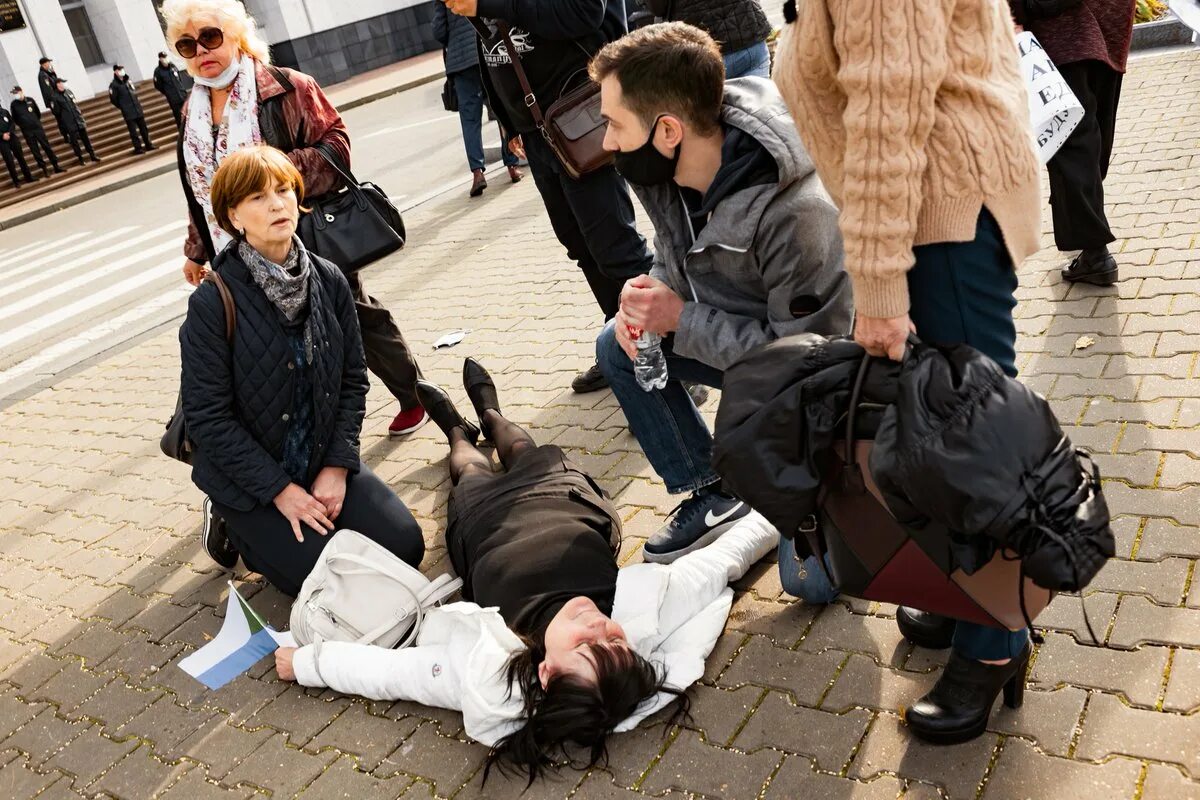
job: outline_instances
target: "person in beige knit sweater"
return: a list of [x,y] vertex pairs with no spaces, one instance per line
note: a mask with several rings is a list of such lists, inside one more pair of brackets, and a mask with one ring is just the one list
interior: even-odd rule
[[[806,0],[784,6],[789,23],[779,50],[775,76],[820,177],[840,208],[840,222],[856,307],[855,338],[873,355],[902,358],[910,331],[931,343],[973,345],[1015,376],[1015,267],[1039,248],[1040,212],[1039,168],[1032,145],[1025,89],[1019,73],[1013,21],[1005,0]],[[906,722],[917,737],[947,745],[972,739],[985,730],[992,705],[1003,687],[1007,704],[1018,706],[1030,649],[1028,630],[1009,631],[945,619],[904,607],[896,614],[902,633],[917,645],[954,648],[946,668],[931,691],[905,711]]]

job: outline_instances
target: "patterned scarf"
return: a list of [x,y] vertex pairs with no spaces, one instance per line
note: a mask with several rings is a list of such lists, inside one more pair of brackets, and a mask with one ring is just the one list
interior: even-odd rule
[[[238,255],[249,270],[254,281],[288,322],[293,323],[308,309],[311,261],[307,252],[298,238],[293,236],[292,246],[282,265],[276,264],[268,259],[243,240],[237,244]],[[313,350],[312,315],[309,316],[304,329],[304,337],[306,362],[311,365]]]
[[259,126],[255,60],[247,55],[242,55],[237,76],[231,86],[220,129],[214,141],[210,90],[197,82],[192,89],[188,104],[188,115],[184,128],[183,153],[186,173],[195,198],[203,210],[215,252],[220,252],[233,238],[217,224],[212,208],[211,189],[213,178],[220,163],[228,154],[263,142]]

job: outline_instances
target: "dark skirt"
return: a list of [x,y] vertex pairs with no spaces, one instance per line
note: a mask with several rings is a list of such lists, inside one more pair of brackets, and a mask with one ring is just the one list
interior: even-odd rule
[[464,477],[452,491],[449,500],[446,540],[450,558],[455,570],[465,581],[464,596],[474,600],[472,573],[479,552],[519,538],[528,540],[531,530],[544,537],[548,547],[561,534],[592,530],[606,539],[609,551],[615,555],[620,545],[620,517],[601,489],[589,476],[570,461],[557,446],[547,445],[523,452],[508,471],[494,476],[475,475]]

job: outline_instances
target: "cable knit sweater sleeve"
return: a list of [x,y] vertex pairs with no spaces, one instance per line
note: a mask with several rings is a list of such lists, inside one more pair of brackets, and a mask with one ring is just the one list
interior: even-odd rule
[[846,267],[852,278],[857,311],[864,316],[886,318],[901,316],[910,310],[906,274],[913,264],[913,247],[922,201],[922,180],[928,162],[925,147],[935,120],[937,91],[947,71],[946,42],[950,0],[847,0],[827,4],[834,32],[834,47],[839,58],[838,81],[847,98],[842,119],[846,130],[841,224],[846,250]]

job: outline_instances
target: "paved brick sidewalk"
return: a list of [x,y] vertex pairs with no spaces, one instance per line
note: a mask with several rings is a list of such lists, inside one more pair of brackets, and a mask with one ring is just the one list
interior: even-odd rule
[[[1200,798],[1200,590],[1194,582],[1200,519],[1200,245],[1200,59],[1189,53],[1139,61],[1128,76],[1110,195],[1115,225],[1123,236],[1122,283],[1114,290],[1062,286],[1054,273],[1058,258],[1048,251],[1021,270],[1021,365],[1027,380],[1051,397],[1075,441],[1099,453],[1116,522],[1120,555],[1092,585],[1085,603],[1105,645],[1089,644],[1077,598],[1061,598],[1041,619],[1049,631],[1037,653],[1023,711],[997,711],[988,734],[967,745],[938,750],[915,743],[901,729],[896,708],[929,686],[942,659],[901,642],[888,607],[849,600],[818,611],[783,597],[772,565],[763,565],[744,581],[731,619],[695,695],[695,724],[685,729],[648,728],[613,739],[609,768],[534,787],[530,798],[722,797],[729,798]],[[217,631],[226,578],[198,551],[198,495],[183,468],[158,455],[156,441],[178,388],[175,332],[164,331],[0,413],[0,797],[235,798],[516,797],[521,783],[501,781],[478,787],[484,749],[463,740],[459,715],[412,705],[364,702],[281,684],[266,664],[218,693],[206,692],[176,668],[175,661]],[[554,243],[531,182],[494,188],[479,202],[456,196],[423,207],[408,220],[415,240],[402,256],[368,274],[369,285],[397,311],[430,377],[453,386],[463,355],[477,355],[497,374],[509,415],[532,428],[538,439],[568,447],[618,497],[626,523],[625,560],[639,559],[639,545],[672,506],[645,465],[611,395],[574,396],[565,388],[575,371],[587,365],[598,320],[582,281]],[[444,570],[445,449],[431,427],[407,442],[388,441],[384,429],[395,407],[374,388],[364,434],[364,456],[401,494],[422,523],[430,547],[427,568]],[[286,620],[286,600],[252,580],[242,590],[277,623]],[[432,339],[458,325],[473,331],[457,349],[432,353]],[[1095,344],[1074,349],[1084,334]]]

